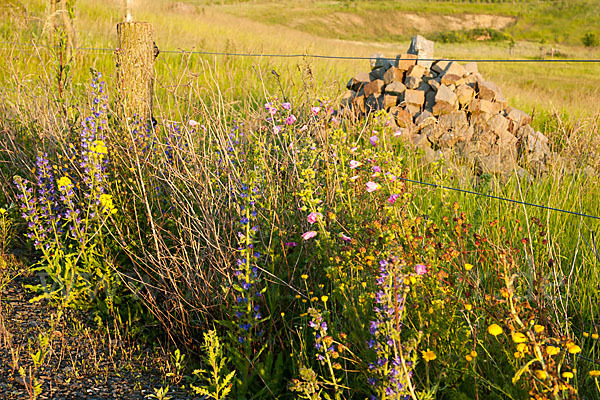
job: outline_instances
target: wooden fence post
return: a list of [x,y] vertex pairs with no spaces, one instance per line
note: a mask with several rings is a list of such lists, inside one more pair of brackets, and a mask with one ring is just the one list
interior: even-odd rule
[[155,48],[153,38],[153,28],[150,23],[138,22],[122,22],[117,25],[118,40],[119,44],[116,53],[117,72],[116,70],[118,94],[118,113],[122,118],[135,117],[140,123],[145,123],[152,119],[153,91]]

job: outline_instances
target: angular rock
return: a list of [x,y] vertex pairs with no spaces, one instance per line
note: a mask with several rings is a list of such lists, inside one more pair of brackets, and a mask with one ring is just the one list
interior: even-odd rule
[[455,93],[458,99],[459,104],[462,108],[463,107],[471,103],[475,96],[475,91],[469,86],[465,84],[462,84],[455,89]]
[[[434,58],[434,42],[430,41],[419,35],[415,35],[411,40],[410,47],[408,51],[409,54],[414,54],[418,56],[417,64],[429,68],[430,68],[433,62],[429,60]],[[430,59],[428,60],[422,60],[424,59]]]
[[411,66],[416,65],[417,59],[417,55],[411,54],[401,54],[397,56],[396,61],[396,67],[401,70],[406,71],[411,67]]
[[456,75],[462,77],[463,77],[468,74],[467,73],[467,72],[463,66],[456,62],[453,61],[449,63],[449,64],[445,70],[443,75]]
[[458,109],[458,101],[457,97],[454,93],[449,87],[445,85],[441,85],[437,91],[435,97],[435,104],[433,107],[433,115],[439,115],[455,111]]
[[352,102],[352,108],[364,114],[366,110],[365,105],[365,100],[364,93],[363,95],[359,95],[354,98]]
[[361,72],[356,75],[348,82],[347,87],[350,90],[359,91],[361,87],[362,87],[369,83],[371,80],[369,76],[369,73],[365,72]]
[[350,107],[355,96],[356,96],[356,92],[351,90],[347,90],[344,94],[341,99],[341,106],[345,108]]
[[508,107],[506,111],[507,113],[506,117],[511,121],[511,125],[510,129],[515,134],[517,129],[524,125],[532,123],[532,117],[526,113],[516,108]]
[[404,71],[399,69],[395,67],[390,67],[385,73],[383,77],[384,83],[387,85],[393,82],[402,82],[404,78]]
[[487,114],[490,116],[493,114],[499,113],[503,110],[499,103],[489,101],[487,100],[475,99],[469,104],[468,109],[472,114]]
[[426,92],[425,100],[425,104],[424,108],[429,111],[433,113],[433,108],[435,104],[435,101],[436,91],[430,90],[432,91]]
[[390,84],[388,84],[385,88],[385,93],[388,94],[393,95],[400,96],[405,92],[406,88],[404,84],[400,82],[395,81]]
[[418,129],[420,129],[428,125],[430,125],[435,124],[436,120],[436,119],[430,111],[426,110],[424,110],[415,117],[415,125],[416,123]]
[[382,80],[386,71],[383,67],[380,67],[373,70],[369,73],[369,77],[371,81],[378,80]]
[[429,79],[427,82],[427,83],[431,88],[432,90],[436,91],[438,90],[440,86],[440,82],[436,79]]
[[413,104],[407,104],[406,103],[405,108],[411,115],[411,119],[412,117],[412,116],[417,114],[422,110],[422,106],[420,106]]
[[405,85],[407,89],[416,89],[421,81],[419,78],[412,76],[407,76],[405,80],[404,81],[404,85]]
[[449,64],[450,64],[450,61],[440,60],[434,64],[432,65],[431,70],[436,73],[441,74],[445,73],[446,69],[447,69]]
[[380,79],[377,79],[367,84],[364,88],[365,97],[367,97],[367,98],[376,93],[381,93],[383,89],[384,85],[384,81]]
[[478,70],[478,66],[476,62],[469,62],[464,65],[465,72],[466,71],[469,75],[480,72]]
[[444,74],[441,79],[441,84],[447,85],[447,86],[451,85],[458,86],[464,83],[464,79],[461,76],[453,74]]
[[383,97],[380,93],[377,93],[373,94],[369,95],[371,96],[366,97],[365,104],[365,111],[366,113],[370,113],[374,112],[383,108]]
[[420,107],[418,108],[422,107],[425,101],[425,92],[418,90],[411,90],[409,89],[405,91],[404,97],[404,101],[405,101],[407,105],[414,105]]
[[394,107],[389,111],[395,115],[395,120],[398,126],[402,128],[410,128],[412,125],[412,117],[411,115],[406,109],[398,107]]
[[509,120],[500,114],[499,113],[491,116],[487,121],[487,126],[489,130],[499,136],[505,132],[509,133],[508,132],[509,124]]
[[491,82],[478,82],[477,84],[478,98],[484,100],[494,101],[501,104],[503,109],[506,107],[506,99],[502,93],[500,89],[495,83]]
[[389,95],[387,94],[383,96],[383,105],[384,109],[388,110],[392,107],[397,105],[399,101],[399,96]]
[[417,88],[417,90],[423,91],[427,93],[427,92],[432,90],[430,86],[425,82],[421,80],[418,85]]
[[409,69],[406,74],[407,77],[415,77],[419,79],[421,79],[423,76],[426,70],[422,65],[414,65],[409,68]]
[[382,67],[385,69],[387,69],[393,65],[394,63],[393,59],[386,58],[383,54],[379,53],[380,54],[372,54],[370,57],[370,64],[372,69],[374,69]]

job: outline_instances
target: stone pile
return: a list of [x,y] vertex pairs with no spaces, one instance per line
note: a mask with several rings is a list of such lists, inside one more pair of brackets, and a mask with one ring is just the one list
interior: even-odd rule
[[551,156],[548,140],[543,134],[534,130],[530,125],[532,118],[524,112],[509,106],[500,88],[492,82],[485,80],[478,70],[477,63],[471,62],[462,65],[457,62],[441,60],[433,61],[433,43],[420,36],[415,36],[406,54],[398,55],[395,60],[374,56],[371,61],[371,71],[357,74],[347,84],[348,91],[345,95],[342,103],[346,110],[357,116],[364,116],[379,110],[386,110],[391,117],[390,122],[399,136],[404,137],[408,142],[425,151],[427,159],[435,159],[440,156],[449,157],[457,155],[474,163],[480,172],[508,174],[523,166],[537,173],[544,172]]

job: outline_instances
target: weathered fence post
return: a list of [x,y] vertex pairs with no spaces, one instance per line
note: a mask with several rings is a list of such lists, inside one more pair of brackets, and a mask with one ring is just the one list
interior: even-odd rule
[[153,28],[150,23],[138,22],[122,22],[117,25],[118,43],[116,54],[117,71],[116,71],[118,95],[118,111],[122,118],[133,117],[144,123],[152,119],[153,88],[153,75],[156,52],[153,37]]

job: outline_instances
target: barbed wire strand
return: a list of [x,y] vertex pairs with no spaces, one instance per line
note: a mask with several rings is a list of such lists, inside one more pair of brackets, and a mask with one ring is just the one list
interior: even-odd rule
[[[304,54],[252,53],[214,52],[210,51],[178,50],[160,50],[160,53],[171,54],[183,54],[225,56],[238,57],[261,58],[302,58],[325,59],[352,60],[372,60],[377,59],[387,61],[411,61],[415,58],[360,56],[342,56],[311,54]],[[498,59],[487,58],[483,59],[461,58],[419,58],[420,61],[433,62],[442,61],[492,63],[600,63],[600,59]],[[74,50],[81,51],[115,52],[117,48],[93,47],[79,47]],[[51,48],[54,46],[39,44],[34,44],[11,42],[6,41],[1,43],[21,46]]]

